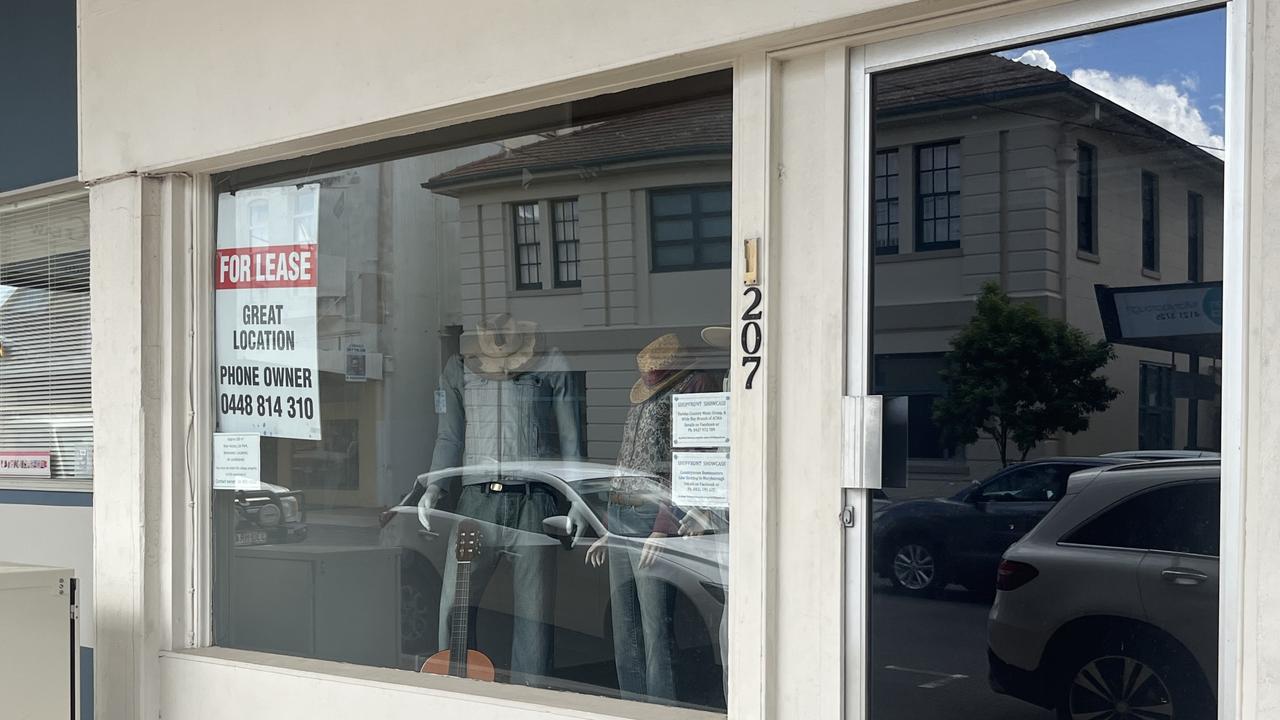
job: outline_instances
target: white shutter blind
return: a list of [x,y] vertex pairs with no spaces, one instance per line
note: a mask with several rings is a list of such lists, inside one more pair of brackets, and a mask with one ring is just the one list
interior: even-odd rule
[[[49,451],[51,460],[53,485],[92,480],[92,424],[90,358],[89,233],[89,206],[86,194],[8,209],[0,209],[0,348],[0,451]],[[0,485],[30,484],[30,480],[0,476]]]

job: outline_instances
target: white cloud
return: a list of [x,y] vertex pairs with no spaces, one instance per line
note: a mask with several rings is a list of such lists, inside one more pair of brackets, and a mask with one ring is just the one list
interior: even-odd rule
[[1034,48],[1023,52],[1020,56],[1011,58],[1014,61],[1056,72],[1057,70],[1057,64],[1046,50]]
[[[1208,148],[1223,148],[1225,144],[1222,136],[1214,133],[1188,94],[1199,88],[1199,77],[1193,74],[1183,76],[1178,85],[1167,83],[1152,83],[1141,77],[1129,75],[1116,75],[1106,70],[1087,68],[1076,68],[1069,73],[1072,80],[1192,143]],[[1002,55],[1014,61],[1056,72],[1059,67],[1048,51],[1040,48],[1031,48],[1016,56],[1011,53]],[[1219,114],[1223,113],[1222,106],[1215,104],[1209,109]],[[1210,150],[1220,157],[1224,154]]]
[[1113,74],[1107,70],[1078,68],[1069,74],[1072,80],[1192,143],[1210,148],[1224,148],[1224,137],[1216,135],[1185,91],[1169,83],[1152,83],[1141,77]]

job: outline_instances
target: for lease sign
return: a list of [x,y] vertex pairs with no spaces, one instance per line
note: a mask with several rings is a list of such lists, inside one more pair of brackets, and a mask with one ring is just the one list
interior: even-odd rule
[[301,439],[321,439],[318,389],[316,316],[318,184],[248,190],[220,196],[217,253],[214,264],[219,431],[226,433],[245,433]]

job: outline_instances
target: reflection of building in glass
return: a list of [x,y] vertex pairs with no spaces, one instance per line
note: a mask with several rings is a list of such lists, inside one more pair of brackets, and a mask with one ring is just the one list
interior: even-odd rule
[[702,354],[704,367],[727,369],[727,356],[704,345],[698,333],[706,326],[728,324],[730,298],[725,294],[730,256],[731,97],[725,94],[639,111],[513,147],[433,177],[423,185],[436,198],[457,198],[461,222],[458,313],[447,323],[469,331],[483,318],[502,313],[537,323],[549,346],[560,348],[575,372],[585,373],[588,457],[603,462],[616,462],[636,371],[636,352],[655,338],[674,331],[685,346]]
[[[996,282],[1014,298],[1100,338],[1105,334],[1095,285],[1123,288],[1221,280],[1222,162],[1216,157],[1055,72],[988,54],[876,75],[874,217],[876,392],[911,396],[910,447],[912,478],[963,481],[990,473],[995,449],[988,441],[956,451],[941,447],[930,416],[932,401],[946,390],[937,374],[951,337],[972,316],[972,299],[986,282]],[[1088,455],[1131,449],[1217,448],[1220,398],[1213,351],[1192,361],[1191,347],[1169,338],[1142,347],[1120,344],[1104,373],[1122,394],[1107,412],[1092,416],[1089,431],[1040,444],[1032,455]]]

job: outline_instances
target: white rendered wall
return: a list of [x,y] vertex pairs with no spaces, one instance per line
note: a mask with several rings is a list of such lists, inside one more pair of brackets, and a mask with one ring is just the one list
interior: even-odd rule
[[[80,176],[92,179],[138,169],[164,168],[420,112],[474,98],[486,97],[800,27],[903,3],[899,0],[723,0],[634,2],[629,0],[511,2],[505,1],[381,0],[375,3],[232,0],[215,3],[173,2],[169,0],[80,0]],[[930,3],[930,12],[955,3]]]

